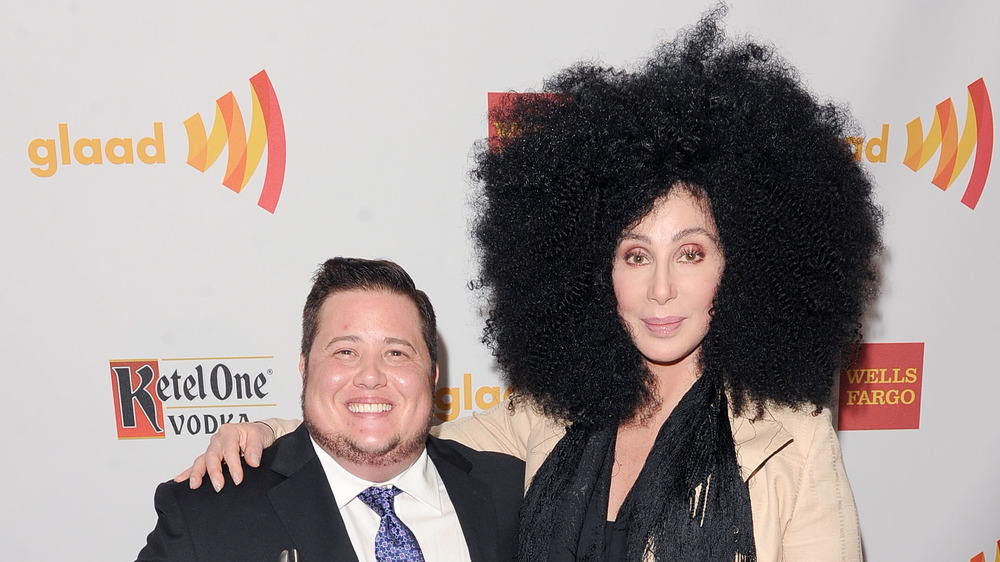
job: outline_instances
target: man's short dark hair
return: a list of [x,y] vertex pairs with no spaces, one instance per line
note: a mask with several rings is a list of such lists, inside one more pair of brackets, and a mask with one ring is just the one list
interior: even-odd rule
[[307,362],[310,349],[317,332],[319,311],[328,296],[336,293],[354,290],[371,291],[385,291],[408,297],[416,307],[421,319],[423,337],[428,350],[433,369],[437,364],[437,351],[436,318],[431,302],[425,293],[417,288],[408,273],[396,263],[388,260],[374,260],[355,258],[335,257],[326,261],[317,271],[313,278],[314,283],[308,296],[303,310],[301,351]]

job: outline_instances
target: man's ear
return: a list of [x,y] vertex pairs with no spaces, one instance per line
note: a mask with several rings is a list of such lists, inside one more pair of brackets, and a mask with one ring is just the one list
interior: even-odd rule
[[305,378],[306,370],[306,359],[305,354],[300,354],[299,371],[303,379]]
[[439,374],[439,366],[435,364],[434,371],[433,380],[432,384],[432,388],[436,388],[438,382]]

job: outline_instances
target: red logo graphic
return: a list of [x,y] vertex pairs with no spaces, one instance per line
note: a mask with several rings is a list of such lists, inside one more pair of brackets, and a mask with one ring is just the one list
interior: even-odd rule
[[864,344],[855,366],[841,372],[839,404],[839,430],[901,429],[919,429],[924,342],[913,343],[876,343]]
[[956,112],[951,97],[937,104],[931,128],[925,138],[920,116],[907,124],[907,148],[903,163],[914,171],[920,170],[940,148],[938,164],[931,183],[943,190],[947,190],[964,168],[974,149],[976,154],[970,178],[961,202],[974,210],[983,192],[991,163],[993,147],[993,118],[990,99],[983,77],[968,85],[968,106],[965,125],[960,137]]
[[[977,555],[971,558],[969,562],[986,562],[985,553],[986,552],[982,552]],[[1000,562],[1000,539],[997,542],[997,548],[995,558],[995,562]]]
[[488,92],[488,145],[490,150],[496,150],[502,148],[505,144],[518,135],[520,131],[519,124],[509,119],[507,114],[514,102],[520,99],[538,98],[548,100],[553,100],[560,96],[550,93],[546,93]]
[[154,359],[148,360],[111,360],[110,366],[118,434],[118,439],[155,438],[163,438],[163,404],[154,389],[159,378],[159,368],[158,361]]
[[187,163],[203,173],[216,161],[224,147],[228,144],[228,158],[223,185],[237,193],[241,192],[256,170],[266,145],[268,152],[266,172],[258,206],[273,214],[279,199],[283,183],[286,158],[285,136],[282,115],[272,84],[264,69],[250,79],[252,98],[252,113],[249,136],[246,131],[245,124],[240,108],[232,91],[217,99],[215,117],[211,131],[206,137],[206,130],[199,112],[184,121],[189,143]]

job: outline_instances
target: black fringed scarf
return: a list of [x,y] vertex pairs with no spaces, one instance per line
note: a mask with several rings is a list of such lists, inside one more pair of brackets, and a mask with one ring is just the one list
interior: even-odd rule
[[[688,391],[661,428],[639,477],[619,510],[616,526],[626,528],[625,561],[641,561],[648,551],[656,561],[689,561],[752,562],[756,560],[748,487],[741,477],[731,430],[727,399],[722,385],[703,375]],[[585,514],[615,441],[617,426],[584,429],[572,425],[535,475],[522,505],[518,554],[521,561],[601,560],[603,526],[587,528]],[[579,553],[581,541],[592,546]]]

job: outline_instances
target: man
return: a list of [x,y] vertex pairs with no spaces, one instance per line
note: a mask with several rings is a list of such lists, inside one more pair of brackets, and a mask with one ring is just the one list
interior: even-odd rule
[[389,261],[333,258],[320,267],[304,308],[300,372],[303,378],[302,405],[305,423],[264,452],[259,468],[245,467],[241,486],[225,486],[218,494],[206,486],[193,491],[185,484],[169,482],[159,485],[154,498],[159,520],[137,559],[197,561],[301,560],[305,562],[357,560],[500,560],[514,558],[519,505],[523,489],[524,462],[498,453],[477,452],[459,444],[428,436],[438,370],[435,315],[428,299],[401,267]]

